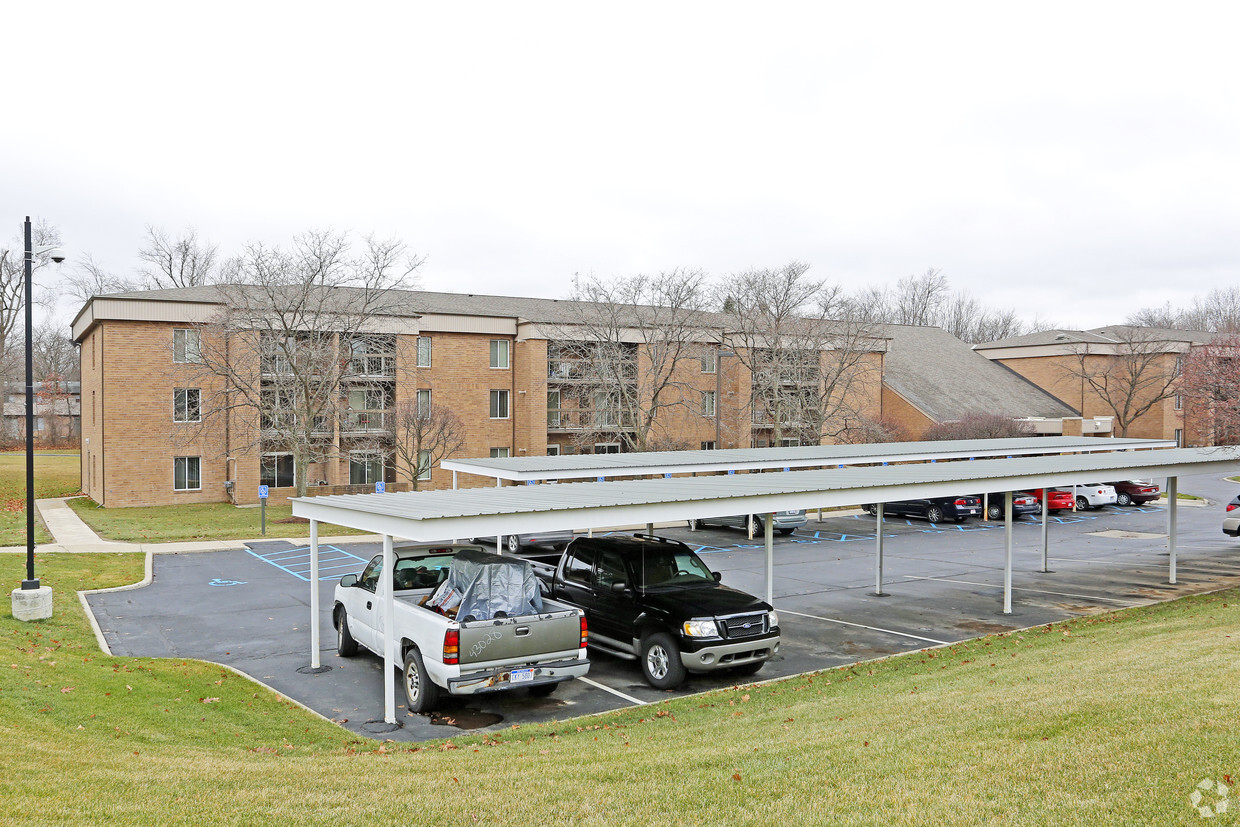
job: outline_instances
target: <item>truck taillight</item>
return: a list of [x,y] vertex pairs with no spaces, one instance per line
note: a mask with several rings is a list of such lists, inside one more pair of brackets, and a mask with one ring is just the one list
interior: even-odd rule
[[443,645],[443,657],[442,659],[445,664],[459,664],[459,629],[449,629],[445,631]]
[[588,632],[587,621],[584,613],[580,618],[580,648],[586,648],[588,643]]

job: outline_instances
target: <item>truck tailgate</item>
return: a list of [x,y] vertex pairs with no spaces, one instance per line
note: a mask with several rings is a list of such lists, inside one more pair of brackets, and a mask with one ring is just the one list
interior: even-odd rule
[[512,664],[551,659],[580,650],[581,630],[579,615],[576,610],[547,611],[541,614],[460,623],[459,663],[463,666],[470,665]]

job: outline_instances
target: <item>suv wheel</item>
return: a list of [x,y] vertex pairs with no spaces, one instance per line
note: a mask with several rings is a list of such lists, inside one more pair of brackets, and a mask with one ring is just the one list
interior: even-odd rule
[[642,641],[640,658],[644,677],[651,686],[660,689],[670,689],[675,688],[685,681],[686,671],[680,659],[680,648],[669,634],[660,632],[652,635]]

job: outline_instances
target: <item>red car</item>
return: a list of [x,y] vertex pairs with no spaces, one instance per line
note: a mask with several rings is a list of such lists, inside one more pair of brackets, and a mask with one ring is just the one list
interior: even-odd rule
[[1129,480],[1107,483],[1115,488],[1117,493],[1117,505],[1124,506],[1135,504],[1142,505],[1160,497],[1160,490],[1157,484],[1148,481],[1136,480]]
[[[1075,504],[1073,494],[1069,491],[1051,489],[1049,493],[1049,502],[1047,506],[1049,511],[1064,510],[1072,510]],[[1044,489],[1035,489],[1028,492],[1038,501],[1039,507],[1039,514],[1044,494]]]

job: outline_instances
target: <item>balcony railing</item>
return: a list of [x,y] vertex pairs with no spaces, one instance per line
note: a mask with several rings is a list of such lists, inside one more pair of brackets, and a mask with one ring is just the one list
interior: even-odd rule
[[396,377],[396,357],[392,355],[366,355],[364,356],[356,356],[350,359],[349,372],[351,377]]
[[547,431],[578,431],[626,429],[631,427],[632,418],[618,411],[574,409],[549,409],[547,415]]
[[[298,427],[299,418],[295,413],[287,411],[264,412],[261,417],[261,429],[268,431],[280,430],[285,431],[292,430]],[[315,416],[312,431],[316,434],[331,434],[332,430],[328,416]]]
[[[578,382],[585,381],[603,384],[611,382],[615,377],[602,375],[592,364],[583,360],[554,360],[548,362],[548,379],[560,382]],[[636,381],[637,375],[637,367],[635,363],[626,362],[620,369],[621,374],[620,379],[626,382]]]
[[342,431],[349,433],[387,431],[390,423],[391,412],[387,410],[364,410],[360,411],[350,411],[345,414],[342,424]]

